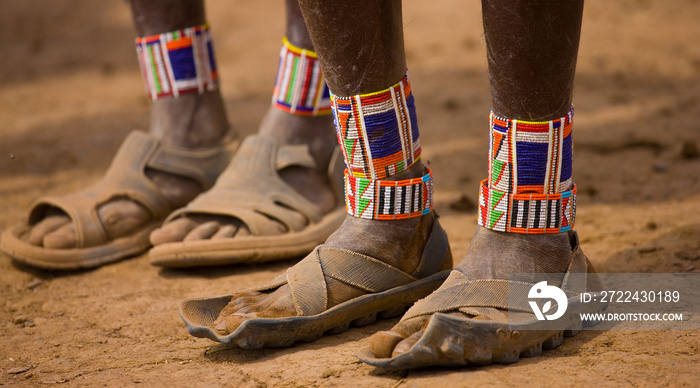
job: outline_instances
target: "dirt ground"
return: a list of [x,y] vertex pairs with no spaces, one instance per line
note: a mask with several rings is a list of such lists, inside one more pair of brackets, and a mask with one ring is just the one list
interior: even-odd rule
[[[189,337],[177,313],[177,303],[187,297],[218,295],[260,284],[285,270],[292,262],[183,271],[160,270],[149,265],[145,255],[95,270],[65,273],[40,271],[15,265],[8,256],[0,255],[0,385],[147,386],[360,386],[389,387],[503,385],[648,386],[697,386],[700,374],[699,331],[587,331],[567,340],[561,347],[513,365],[389,373],[360,363],[352,353],[374,332],[392,327],[396,318],[291,348],[248,351],[225,349],[208,340]],[[576,87],[575,161],[574,178],[579,187],[577,228],[581,236],[583,249],[600,272],[700,272],[700,76],[700,1],[591,0],[586,3]],[[0,1],[0,230],[25,220],[28,205],[40,195],[68,193],[98,179],[128,131],[149,126],[149,101],[142,86],[133,43],[134,34],[127,5],[120,1],[68,0]],[[424,156],[435,170],[436,208],[442,216],[456,259],[464,255],[475,228],[475,212],[452,207],[462,196],[476,202],[478,182],[486,175],[488,113],[490,102],[479,1],[405,0],[404,21],[408,61],[417,102]],[[283,30],[283,3],[217,0],[207,2],[223,82],[222,90],[231,120],[244,134],[253,133],[269,102]]]

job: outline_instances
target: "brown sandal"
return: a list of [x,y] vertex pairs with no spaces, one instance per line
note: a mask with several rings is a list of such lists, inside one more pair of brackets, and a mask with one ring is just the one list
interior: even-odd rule
[[[595,302],[583,305],[579,302],[579,292],[598,292],[601,287],[597,276],[590,263],[580,248],[577,233],[569,232],[573,247],[569,266],[559,287],[566,294],[568,307],[564,315],[551,325],[537,319],[527,299],[530,291],[537,283],[509,280],[491,279],[471,280],[463,273],[455,269],[441,287],[430,295],[414,304],[403,317],[401,321],[424,315],[431,315],[428,325],[420,339],[405,353],[392,357],[374,354],[369,346],[355,352],[359,359],[368,364],[386,369],[399,370],[441,365],[446,366],[481,365],[495,363],[515,363],[522,357],[530,357],[540,355],[543,348],[550,349],[561,345],[564,336],[573,336],[581,330],[582,324],[579,313],[603,311],[607,304]],[[464,316],[447,313],[460,311]],[[384,331],[374,335],[384,335]]]
[[[134,130],[124,141],[103,178],[95,184],[83,190],[60,197],[46,197],[38,199],[31,207],[28,223],[8,229],[3,233],[0,248],[19,262],[46,269],[74,269],[95,267],[145,252],[150,246],[149,235],[172,210],[159,190],[145,174],[147,168],[190,178],[198,182],[204,189],[208,189],[228,163],[236,144],[229,141],[227,145],[205,150],[189,150],[175,149],[164,146],[154,136]],[[135,201],[151,212],[151,221],[132,234],[109,241],[97,213],[97,207],[119,196]],[[30,244],[25,240],[32,227],[44,218],[49,210],[59,208],[69,216],[75,227],[78,246],[68,249],[47,248]]]
[[[350,325],[361,326],[374,322],[378,316],[385,318],[400,315],[415,301],[431,293],[445,280],[450,271],[439,269],[452,266],[452,258],[446,234],[436,218],[417,269],[409,274],[371,257],[344,249],[318,247],[304,259],[269,284],[254,290],[262,292],[270,292],[285,284],[289,284],[297,316],[282,318],[257,318],[246,320],[235,332],[222,337],[214,330],[214,322],[222,311],[236,296],[232,295],[210,298],[189,299],[180,303],[180,315],[187,324],[189,333],[194,336],[207,338],[246,349],[290,346],[297,342],[306,342],[316,340],[326,333],[333,334],[347,330]],[[366,294],[329,308],[327,302],[326,277],[366,290]]]
[[[149,253],[151,264],[166,267],[186,267],[219,265],[287,259],[304,256],[328,238],[342,223],[346,216],[343,197],[342,174],[344,163],[338,148],[331,159],[328,169],[328,178],[335,192],[336,207],[325,215],[319,208],[298,193],[281,179],[277,172],[288,166],[316,167],[306,145],[278,146],[274,139],[256,135],[244,140],[228,168],[222,174],[212,189],[203,193],[185,207],[174,212],[166,219],[165,224],[180,217],[201,214],[233,217],[243,222],[252,235],[213,240],[183,241],[160,244],[151,249]],[[270,219],[276,220],[285,226],[285,232],[271,226]]]

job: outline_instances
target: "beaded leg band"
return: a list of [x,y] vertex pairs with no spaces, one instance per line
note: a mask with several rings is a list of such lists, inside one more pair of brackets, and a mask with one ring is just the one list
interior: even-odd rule
[[136,47],[143,76],[147,91],[153,100],[164,97],[176,97],[181,94],[192,93],[202,93],[208,90],[215,90],[218,86],[218,75],[208,23],[203,25],[136,39]]
[[329,90],[323,78],[319,62],[315,52],[295,47],[284,37],[282,48],[280,52],[280,60],[272,100],[275,107],[293,114],[307,116],[331,115],[331,103]]
[[479,197],[479,225],[497,231],[533,234],[566,232],[574,224],[576,188],[572,181],[572,142],[573,106],[567,116],[555,120],[538,122],[504,119],[491,112],[490,120],[489,180],[482,182]]
[[348,97],[331,96],[337,134],[350,174],[355,177],[371,179],[381,179],[404,171],[420,158],[421,153],[414,101],[407,73],[401,81],[387,89],[379,92]]
[[423,177],[398,181],[375,180],[353,177],[346,168],[345,175],[345,189],[346,207],[349,214],[355,217],[369,219],[385,220],[404,219],[422,216],[432,211],[433,203],[433,186],[432,171],[427,167],[427,173]]
[[486,228],[496,231],[529,234],[560,233],[570,230],[574,223],[576,208],[576,185],[573,185],[573,189],[559,194],[537,194],[533,193],[517,194],[507,194],[496,189],[490,188],[487,180],[482,180],[480,188],[478,214],[478,224]]

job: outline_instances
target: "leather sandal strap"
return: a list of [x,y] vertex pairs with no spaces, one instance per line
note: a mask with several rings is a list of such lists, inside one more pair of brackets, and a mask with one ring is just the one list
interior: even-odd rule
[[397,268],[369,256],[348,250],[335,248],[328,248],[320,247],[319,254],[324,273],[329,277],[361,289],[366,292],[373,293],[379,292],[406,284],[417,280],[416,278],[404,272]]
[[308,316],[318,314],[328,309],[326,278],[331,278],[361,289],[369,293],[375,293],[384,291],[410,283],[438,272],[445,260],[451,260],[451,256],[446,253],[449,248],[446,242],[445,233],[436,219],[434,223],[419,264],[419,268],[433,268],[435,272],[417,271],[410,275],[395,267],[363,254],[344,249],[320,246],[314,249],[312,253],[267,285],[247,291],[271,291],[285,284],[289,284],[297,314],[301,316]]
[[332,278],[371,293],[379,292],[409,283],[417,279],[394,267],[368,256],[347,250],[334,248],[325,248],[321,247],[316,248],[311,254],[287,271],[287,281],[290,287],[294,304],[299,314],[305,316],[319,314],[327,309],[327,298],[326,277]]
[[[202,194],[185,207],[174,212],[167,218],[166,223],[187,214],[208,214],[235,217],[246,225],[253,235],[273,235],[282,233],[268,220],[273,219],[285,225],[287,231],[298,231],[313,223],[320,221],[323,216],[319,208],[297,192],[279,177],[278,170],[291,165],[314,167],[315,165],[306,145],[286,146],[278,146],[274,139],[257,135],[246,138],[239,148],[235,157],[211,190]],[[304,219],[299,218],[300,213]]]
[[299,316],[308,316],[317,314],[327,309],[327,287],[323,268],[319,254],[318,246],[313,252],[304,259],[286,271],[286,280],[290,287],[294,305]]
[[[509,311],[532,312],[528,302],[528,293],[536,283],[501,279],[488,279],[470,280],[467,276],[454,269],[443,286],[427,297],[417,302],[407,311],[402,320],[404,320],[423,315],[429,315],[434,313],[483,307],[500,309]],[[563,281],[559,286],[569,298],[586,290],[587,266],[587,260],[577,244]],[[572,273],[580,273],[584,276],[568,276]]]
[[205,191],[213,186],[221,172],[225,170],[236,150],[240,142],[228,138],[223,141],[223,145],[218,147],[199,150],[189,150],[177,149],[161,146],[157,148],[152,158],[148,163],[148,167],[158,171],[161,171],[190,178],[198,182]]
[[[527,302],[527,295],[533,284],[496,279],[486,279],[459,283],[437,290],[429,296],[417,302],[408,310],[402,319],[407,319],[422,315],[427,315],[439,312],[445,312],[459,309],[465,307],[489,307],[519,311],[531,311],[530,307]],[[522,299],[514,300],[513,295],[525,295]],[[509,302],[509,291],[512,295]]]

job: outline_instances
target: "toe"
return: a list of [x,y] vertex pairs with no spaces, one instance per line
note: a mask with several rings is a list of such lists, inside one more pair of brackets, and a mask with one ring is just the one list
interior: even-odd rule
[[110,239],[114,239],[126,235],[130,233],[150,220],[151,216],[148,210],[139,204],[127,199],[121,199],[112,201],[99,208],[98,213],[107,235]]
[[397,344],[405,338],[405,337],[398,333],[393,331],[380,331],[371,336],[369,340],[370,341],[369,345],[371,350],[375,357],[380,358],[390,358]]
[[237,237],[250,236],[251,234],[249,230],[245,225],[242,225],[238,227],[236,234]]
[[221,310],[218,317],[213,324],[214,329],[221,335],[234,332],[245,320],[256,318],[275,318],[292,316],[296,315],[296,310],[291,299],[291,295],[288,286],[284,285],[271,293],[263,293],[254,291],[241,294],[233,298],[225,308]]
[[236,329],[247,320],[251,318],[246,314],[240,313],[236,313],[216,320],[214,327],[219,335],[226,335],[235,332]]
[[191,241],[204,240],[208,239],[218,232],[220,228],[220,224],[215,221],[210,221],[202,224],[198,226],[192,230],[184,237],[183,241]]
[[212,240],[229,238],[235,236],[237,229],[238,231],[238,227],[228,224],[230,225],[225,225],[221,226],[217,232],[213,235],[211,237]]
[[239,311],[242,307],[255,303],[259,298],[260,292],[247,292],[243,294],[235,296],[219,313],[219,317],[224,317],[235,313]]
[[419,341],[425,331],[421,330],[412,334],[412,335],[398,342],[394,348],[392,353],[392,357],[398,356],[407,352]]
[[76,237],[75,228],[72,222],[64,225],[52,232],[44,236],[42,242],[44,247],[54,249],[67,249],[72,248],[76,246]]
[[162,227],[155,230],[150,234],[150,240],[153,245],[157,245],[171,242],[182,241],[187,234],[192,230],[197,227],[198,223],[188,218],[180,218],[168,223]]
[[397,324],[389,331],[382,331],[377,333],[370,337],[370,348],[375,357],[380,358],[388,358],[405,352],[409,350],[421,336],[429,320],[429,316],[421,316],[401,321]]
[[70,223],[70,218],[64,215],[56,215],[52,216],[49,216],[44,219],[32,227],[28,239],[28,241],[30,244],[39,246],[42,245],[44,237],[48,234]]

